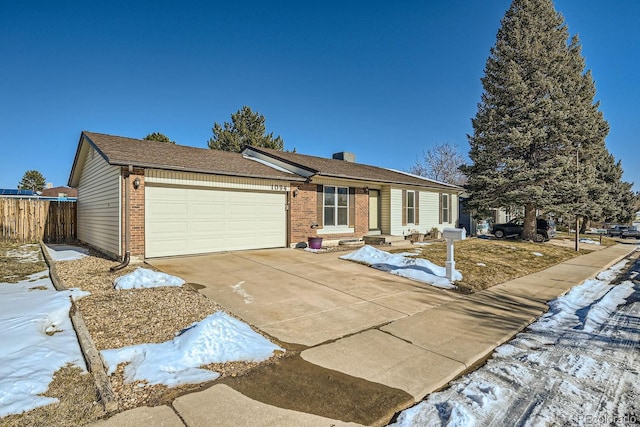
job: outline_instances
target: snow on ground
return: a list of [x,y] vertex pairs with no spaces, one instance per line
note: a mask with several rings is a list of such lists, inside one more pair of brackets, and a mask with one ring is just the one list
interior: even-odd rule
[[285,351],[252,330],[247,324],[232,317],[223,312],[217,312],[200,322],[196,322],[182,331],[171,341],[158,344],[144,344],[112,350],[103,350],[101,353],[108,367],[108,374],[112,374],[119,363],[128,363],[125,368],[125,382],[146,381],[150,384],[164,384],[170,387],[186,384],[192,384],[214,380],[220,374],[198,367],[212,363],[223,363],[231,361],[252,361],[257,362],[269,359],[275,350]]
[[[173,340],[157,344],[141,344],[118,349],[102,350],[101,354],[108,368],[108,375],[112,374],[120,363],[126,363],[124,374],[126,382],[145,381],[151,385],[162,384],[172,387],[185,384],[194,384],[210,381],[220,377],[217,372],[199,368],[210,363],[223,363],[233,361],[249,361],[258,362],[268,359],[276,350],[285,351],[251,329],[246,323],[231,317],[223,312],[216,312],[199,322],[195,322],[183,330],[178,332]],[[180,286],[185,283],[181,278],[141,268],[137,268],[134,272],[121,276],[114,280],[116,289],[153,288],[163,286]],[[240,291],[243,281],[236,285]],[[246,294],[245,301],[251,297]]]
[[537,252],[532,252],[533,255],[536,256],[540,257],[545,256],[541,253]]
[[236,293],[242,297],[243,297],[244,301],[245,304],[249,304],[253,303],[253,296],[248,293],[243,287],[244,282],[246,281],[241,281],[236,284],[231,286],[232,289],[234,293]]
[[[0,418],[10,414],[16,414],[56,402],[58,400],[38,395],[46,392],[55,372],[67,364],[75,365],[87,370],[69,315],[71,304],[70,297],[76,300],[90,293],[75,289],[56,292],[46,270],[16,284],[0,283]],[[217,378],[219,373],[198,368],[199,366],[215,362],[222,363],[232,361],[261,361],[267,359],[276,351],[285,351],[254,331],[245,323],[219,311],[200,322],[196,322],[178,333],[172,341],[159,344],[146,344],[102,351],[112,374],[118,363],[127,363],[125,374],[127,381],[145,380],[152,384],[165,384],[169,386],[207,381]],[[183,279],[146,270],[124,280],[125,286],[142,287],[170,286],[166,283],[184,283]],[[66,260],[84,256],[81,248],[62,248],[49,247],[53,259]],[[18,254],[20,260],[39,261],[25,250]]]
[[37,395],[46,392],[55,372],[69,363],[87,370],[69,315],[71,305],[70,297],[77,299],[89,293],[75,290],[56,291],[46,271],[32,275],[27,279],[15,284],[0,283],[0,352],[0,417],[25,411],[42,406],[57,402],[57,399]]
[[25,244],[17,248],[6,251],[6,256],[12,258],[16,259],[18,263],[34,263],[39,261],[39,257],[40,253],[38,244]]
[[589,238],[581,238],[580,237],[579,242],[587,244],[598,245],[600,245],[600,242]]
[[629,280],[615,286],[609,283],[623,267],[625,263],[619,263],[593,280],[588,280],[550,303],[550,310],[524,332],[519,334],[510,342],[497,348],[492,357],[485,366],[455,381],[444,391],[432,394],[423,402],[402,412],[394,425],[403,427],[433,425],[453,426],[516,425],[624,425],[640,423],[640,373],[638,369],[640,333],[640,286]]
[[178,277],[155,271],[139,267],[132,272],[114,279],[114,287],[119,290],[124,289],[135,289],[170,286],[182,286],[185,282],[184,280]]
[[[366,245],[356,251],[347,254],[340,257],[342,259],[364,263],[374,268],[400,276],[430,284],[437,287],[450,289],[456,287],[446,277],[446,268],[438,266],[425,259],[408,257],[404,255],[416,256],[414,253],[396,254],[392,254],[375,248],[369,245]],[[454,270],[453,277],[454,281],[462,279],[462,275],[458,270]]]
[[82,258],[88,255],[89,252],[88,249],[76,246],[57,244],[48,244],[46,247],[49,254],[54,261],[66,261],[78,259]]

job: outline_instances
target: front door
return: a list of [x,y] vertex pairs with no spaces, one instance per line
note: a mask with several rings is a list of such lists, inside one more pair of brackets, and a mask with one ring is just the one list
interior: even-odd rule
[[369,189],[369,230],[380,230],[380,191]]

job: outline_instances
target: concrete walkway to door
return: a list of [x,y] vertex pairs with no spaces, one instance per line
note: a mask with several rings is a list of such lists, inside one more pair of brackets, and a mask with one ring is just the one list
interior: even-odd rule
[[258,328],[286,343],[313,346],[403,318],[460,298],[460,294],[425,285],[354,263],[337,259],[346,252],[316,254],[307,251],[288,249],[273,249],[151,260],[150,264],[164,272],[181,277],[188,282],[204,286],[200,292]]

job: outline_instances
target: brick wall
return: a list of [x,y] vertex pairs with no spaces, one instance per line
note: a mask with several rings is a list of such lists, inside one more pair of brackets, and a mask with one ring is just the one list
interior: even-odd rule
[[[290,240],[289,244],[295,244],[299,242],[307,242],[308,237],[317,235],[317,231],[311,228],[311,224],[320,222],[317,216],[317,185],[308,183],[291,183],[290,208]],[[297,189],[297,196],[293,196]]]
[[[317,192],[318,185],[303,183],[305,184],[291,183],[290,226],[290,240],[289,244],[295,244],[299,242],[307,242],[307,238],[318,234],[316,229],[311,228],[311,224],[316,223],[321,223],[322,218],[318,218],[317,207]],[[355,188],[355,216],[354,233],[344,234],[321,234],[321,237],[331,240],[360,238],[368,233],[369,221],[368,211],[369,207],[369,203],[368,194],[361,188]],[[297,188],[298,192],[296,197],[293,194]]]
[[[130,242],[131,256],[144,257],[145,249],[145,178],[143,169],[135,169],[130,177],[131,188],[130,197]],[[137,177],[140,181],[140,185],[138,189],[133,188],[133,182]]]
[[369,229],[369,199],[368,195],[363,188],[355,188],[355,198],[356,196],[355,205],[356,212],[355,217],[355,231],[356,237],[360,238],[368,233]]
[[[129,192],[130,200],[129,220],[130,230],[130,253],[131,257],[141,259],[144,257],[145,243],[145,221],[144,217],[145,199],[145,182],[143,169],[134,169],[130,175],[128,180],[130,193]],[[125,232],[126,222],[125,211],[126,207],[125,194],[125,186],[127,181],[123,178],[122,183],[122,243],[123,253],[126,249],[126,241]],[[137,177],[140,182],[139,188],[135,190],[133,183]],[[122,168],[123,177],[127,172],[127,168]]]

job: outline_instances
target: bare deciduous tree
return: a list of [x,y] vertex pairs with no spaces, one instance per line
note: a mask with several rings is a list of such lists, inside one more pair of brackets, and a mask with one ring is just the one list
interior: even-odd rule
[[464,174],[460,171],[459,167],[465,163],[464,157],[459,151],[457,145],[447,142],[438,144],[423,152],[422,158],[418,158],[414,164],[409,168],[408,172],[417,175],[441,182],[457,185],[464,185],[466,178]]

